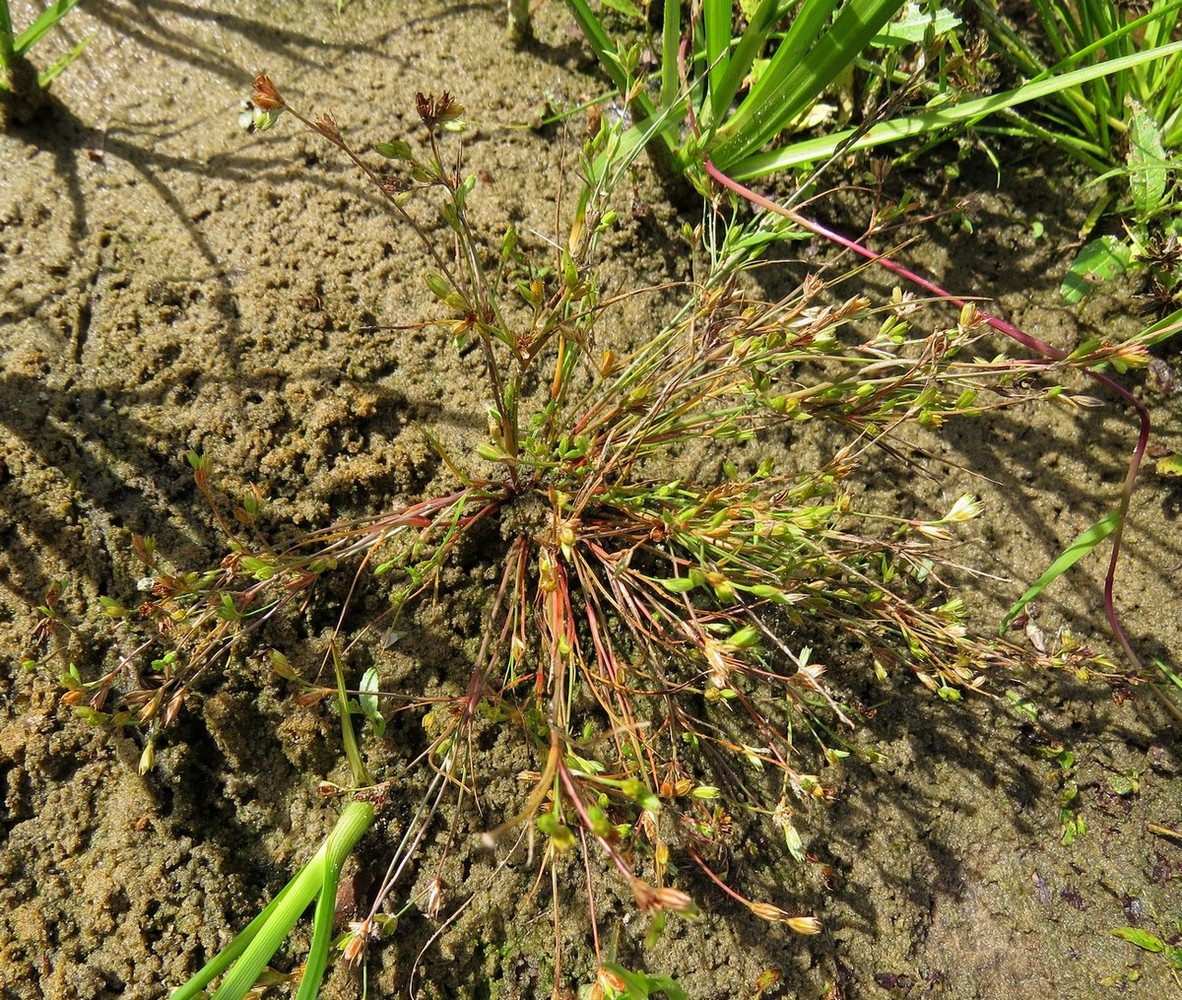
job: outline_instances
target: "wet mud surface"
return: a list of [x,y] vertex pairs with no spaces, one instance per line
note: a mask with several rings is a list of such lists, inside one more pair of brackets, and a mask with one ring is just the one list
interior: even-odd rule
[[[415,90],[456,92],[473,122],[464,161],[480,174],[473,214],[493,242],[510,222],[541,247],[572,194],[581,127],[530,129],[545,106],[576,106],[604,89],[559,3],[541,5],[536,44],[505,46],[502,3],[406,5],[328,1],[276,5],[89,4],[66,20],[60,46],[90,37],[86,54],[53,85],[54,108],[34,124],[0,136],[0,681],[0,998],[163,998],[242,927],[315,849],[340,808],[317,784],[346,778],[336,718],[325,704],[301,708],[258,654],[203,682],[141,776],[142,736],[88,726],[63,703],[59,678],[72,659],[84,677],[99,673],[115,639],[97,598],[136,599],[132,534],[150,535],[178,568],[216,564],[225,544],[182,456],[192,448],[213,458],[217,491],[235,498],[257,483],[268,496],[267,526],[309,529],[446,489],[450,474],[418,429],[453,449],[473,448],[485,429],[473,364],[439,331],[414,327],[437,309],[421,278],[431,261],[350,166],[288,121],[265,136],[243,134],[235,121],[254,74],[265,71],[307,111],[329,111],[358,146],[410,132]],[[673,975],[691,997],[1164,997],[1178,992],[1166,961],[1110,934],[1125,925],[1176,940],[1182,893],[1182,844],[1152,829],[1182,827],[1182,756],[1166,713],[1146,694],[1055,673],[997,681],[998,697],[945,704],[907,676],[876,683],[859,651],[827,651],[835,684],[867,717],[851,740],[861,751],[827,771],[841,798],[800,818],[811,865],[801,866],[754,824],[743,828],[736,878],[752,896],[822,917],[826,933],[806,939],[758,921],[685,866],[682,885],[703,905],[699,921],[672,920],[657,949],[643,949],[645,924],[626,889],[599,860],[559,859],[558,898],[522,850],[506,861],[478,838],[522,801],[517,772],[539,766],[489,735],[481,806],[441,817],[401,898],[420,895],[438,874],[445,896],[438,921],[415,908],[370,956],[369,995],[439,997],[528,998],[552,994],[556,932],[563,946],[559,988],[573,991],[595,975],[585,882],[593,884],[599,928],[625,966]],[[884,459],[866,483],[885,502],[923,515],[969,490],[984,496],[989,514],[969,532],[958,561],[991,575],[964,582],[976,621],[987,630],[1063,546],[1114,504],[1136,432],[1132,415],[1109,403],[1100,408],[1022,407],[909,441],[916,469]],[[974,160],[948,192],[904,177],[936,211],[966,201],[972,235],[952,215],[902,231],[920,240],[900,255],[1059,346],[1139,327],[1135,303],[1097,300],[1080,316],[1058,304],[1057,292],[1083,212],[1056,165],[1014,162],[1002,183]],[[1179,486],[1147,474],[1135,497],[1117,595],[1133,640],[1148,658],[1181,650]],[[443,600],[383,662],[383,686],[427,693],[462,686],[482,616],[461,573],[455,601]],[[686,277],[671,235],[684,219],[651,177],[641,176],[604,274],[621,288]],[[1101,560],[1093,556],[1046,595],[1037,624],[1106,649]],[[426,776],[411,772],[359,850],[349,886],[363,896],[423,793]],[[427,745],[420,720],[405,715],[370,750],[370,766],[395,773]],[[1182,451],[1182,406],[1130,379],[1152,409],[1161,447]],[[56,656],[45,656],[34,639],[38,605],[55,580],[63,582]],[[360,996],[360,973],[338,962],[324,995]],[[653,306],[636,302],[616,319],[625,338],[652,323]],[[1087,830],[1063,844],[1065,789],[1079,791],[1067,809]],[[869,296],[889,296],[892,282],[865,273]],[[1037,720],[1003,697],[1008,689],[1037,710]]]

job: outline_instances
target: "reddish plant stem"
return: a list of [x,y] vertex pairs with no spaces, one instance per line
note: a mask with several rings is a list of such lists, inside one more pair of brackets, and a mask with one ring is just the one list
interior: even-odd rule
[[[1144,665],[1127,636],[1115,606],[1114,587],[1123,534],[1135,482],[1147,448],[1151,425],[1148,410],[1133,394],[1107,375],[1090,369],[1084,369],[1089,377],[1112,392],[1135,410],[1139,420],[1139,434],[1128,467],[1118,507],[1118,519],[1112,535],[1112,547],[1104,588],[1104,605],[1107,619],[1119,644],[1129,661],[1140,671]],[[967,302],[928,279],[884,256],[761,195],[726,175],[707,158],[703,163],[706,171],[716,182],[753,204],[786,218],[805,229],[859,255],[943,300],[963,309]],[[1009,322],[974,306],[981,319],[993,328],[1045,358],[1060,361],[1068,357],[1067,352],[1028,334]]]
[[704,861],[695,850],[686,847],[686,853],[712,882],[731,898],[746,906],[750,906],[750,901],[726,884]]

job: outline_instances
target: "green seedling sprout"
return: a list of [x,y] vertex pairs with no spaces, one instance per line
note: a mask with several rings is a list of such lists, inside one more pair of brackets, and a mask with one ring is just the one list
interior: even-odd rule
[[596,981],[593,985],[580,990],[580,1000],[648,1000],[657,993],[669,1000],[689,1000],[688,995],[671,977],[664,975],[652,975],[629,970],[615,963],[606,962],[598,970]]
[[1170,979],[1182,990],[1182,947],[1178,946],[1179,934],[1182,930],[1182,921],[1174,919],[1173,936],[1167,935],[1165,939],[1142,928],[1127,926],[1113,928],[1110,933],[1147,953],[1161,955],[1169,971]]

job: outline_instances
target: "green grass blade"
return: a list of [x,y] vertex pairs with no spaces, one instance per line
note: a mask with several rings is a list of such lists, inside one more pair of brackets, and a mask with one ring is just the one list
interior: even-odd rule
[[666,3],[664,8],[662,32],[661,81],[660,103],[663,108],[669,108],[677,98],[680,87],[680,77],[678,63],[681,37],[680,16],[682,6],[678,3]]
[[296,1000],[316,1000],[328,961],[331,944],[337,892],[342,867],[359,839],[373,823],[375,813],[371,803],[353,802],[346,807],[328,840],[323,872],[324,876],[315,911],[313,936]]
[[[327,851],[323,844],[314,857],[250,926],[258,924],[247,946],[217,990],[213,994],[212,1000],[241,1000],[254,985],[261,973],[320,889],[323,883],[323,870]],[[182,1000],[175,993],[170,1000]]]
[[722,93],[721,84],[729,68],[729,56],[731,40],[731,26],[733,18],[733,0],[704,0],[702,17],[705,40],[710,99],[710,122],[720,122],[730,102],[721,103]]
[[830,26],[820,14],[833,8],[827,1],[804,5],[759,81],[718,133],[710,154],[715,165],[723,169],[761,148],[810,105],[846,66],[850,65],[902,5],[903,0],[847,0]]
[[341,719],[342,739],[347,758],[349,762],[353,781],[356,787],[365,787],[373,785],[374,781],[364,764],[353,728],[347,690],[345,686],[343,665],[338,645],[334,639],[330,647],[337,684],[338,700],[338,710]]
[[[233,939],[230,945],[217,954],[194,976],[170,995],[170,1000],[193,1000],[201,994],[205,987],[248,950],[256,941],[262,931],[277,919],[277,913],[298,907],[287,928],[292,926],[315,895],[317,881],[313,869],[326,852],[323,845],[315,857],[288,883],[250,924]],[[286,930],[263,957],[250,980],[236,996],[241,997],[251,986],[268,959],[278,947],[286,933]],[[222,995],[225,983],[214,995],[224,1000],[232,994]]]
[[74,61],[79,57],[89,44],[89,37],[80,42],[64,56],[57,60],[38,75],[38,84],[43,90]]
[[[616,47],[598,17],[594,14],[586,0],[566,0],[567,6],[603,69],[608,75],[614,87],[623,95],[628,95],[632,82],[625,72]],[[632,96],[630,108],[638,125],[661,117],[642,88]],[[664,131],[659,133],[671,152],[677,154],[673,140]]]
[[584,0],[566,0],[567,5],[575,19],[584,37],[592,49],[602,68],[608,75],[616,89],[622,93],[626,92],[628,83],[620,65],[615,47],[602,23]]
[[1060,76],[1063,70],[1101,52],[1109,54],[1116,50],[1130,56],[1138,51],[1152,51],[1160,46],[1141,45],[1128,48],[1127,39],[1137,32],[1146,29],[1155,22],[1182,8],[1182,0],[1172,0],[1169,4],[1126,23],[1101,36],[1096,33],[1081,35],[1079,41],[1091,40],[1081,48],[1071,52],[1030,82],[1037,82],[1045,76]]
[[972,122],[997,112],[1051,95],[1079,84],[1150,62],[1182,51],[1182,40],[1157,49],[1140,52],[1111,61],[1081,68],[1062,75],[1027,84],[1006,92],[921,114],[897,118],[877,125],[851,142],[857,131],[852,129],[790,145],[767,153],[751,155],[735,163],[726,171],[733,179],[741,181],[759,177],[804,164],[817,162],[831,156],[840,148],[852,152],[930,133],[939,129]]
[[[722,124],[710,146],[714,160],[726,153],[726,144],[748,139],[754,134],[761,116],[776,113],[775,93],[782,93],[777,106],[782,113],[776,117],[782,122],[790,121],[793,115],[787,112],[787,86],[796,71],[805,70],[816,64],[808,57],[824,33],[837,0],[817,0],[802,5],[758,81],[733,114]],[[760,53],[756,50],[750,54],[752,61]]]
[[747,26],[729,60],[726,72],[717,83],[712,77],[711,84],[712,107],[716,114],[711,123],[720,123],[723,115],[734,99],[756,60],[764,48],[767,38],[783,11],[782,0],[763,0],[749,19]]
[[1158,699],[1160,704],[1171,714],[1178,723],[1182,725],[1182,681],[1182,677],[1160,659],[1154,659],[1154,664],[1162,673],[1168,682],[1179,692],[1171,698],[1169,687],[1164,683],[1159,684],[1151,683],[1148,687]]
[[219,952],[189,980],[170,995],[170,1000],[192,1000],[201,995],[204,988],[233,963],[254,939],[258,932],[270,919],[273,914],[284,902],[291,890],[295,879],[281,891],[255,919],[234,938],[228,946]]
[[999,632],[1004,632],[1026,605],[1040,595],[1044,589],[1061,576],[1077,562],[1092,551],[1115,530],[1121,519],[1120,510],[1109,513],[1079,535],[1058,557],[1034,584],[1030,587],[1007,613],[1000,624]]
[[313,857],[242,932],[187,982],[171,994],[170,1000],[196,1000],[208,984],[232,964],[233,968],[213,995],[213,1000],[241,1000],[254,985],[262,971],[314,898],[328,896],[329,918],[325,923],[320,916],[322,907],[318,907],[313,946],[317,945],[316,935],[324,927],[323,935],[331,938],[331,911],[335,901],[335,889],[342,866],[357,842],[373,823],[375,816],[373,805],[363,802],[351,802],[346,806],[330,834]]
[[8,84],[8,77],[9,67],[14,57],[14,37],[8,0],[0,0],[0,88],[6,88]]
[[1156,322],[1146,329],[1142,335],[1143,341],[1146,346],[1152,346],[1170,339],[1182,331],[1182,308]]
[[1182,678],[1161,660],[1154,660],[1154,663],[1167,679],[1171,683],[1182,692]]
[[[17,56],[24,55],[30,47],[57,24],[79,0],[57,0],[48,8],[27,28],[14,41],[14,51]],[[8,31],[11,33],[11,24]]]
[[327,965],[331,944],[336,895],[339,878],[339,871],[331,879],[326,872],[324,885],[318,897],[315,911],[313,936],[295,1000],[316,1000]]

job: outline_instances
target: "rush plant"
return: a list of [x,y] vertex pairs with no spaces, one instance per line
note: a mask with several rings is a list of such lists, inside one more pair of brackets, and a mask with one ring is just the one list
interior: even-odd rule
[[[133,717],[156,738],[181,709],[194,682],[254,641],[298,629],[302,608],[339,602],[325,663],[342,679],[363,638],[409,626],[426,603],[445,599],[443,579],[464,542],[482,532],[488,577],[450,599],[483,602],[484,628],[446,695],[336,688],[342,714],[395,694],[420,715],[431,746],[408,766],[430,767],[435,775],[364,920],[344,947],[358,959],[389,915],[383,910],[446,794],[462,799],[484,783],[478,735],[493,728],[532,761],[518,807],[493,824],[485,839],[498,852],[540,835],[552,873],[568,851],[594,852],[619,876],[658,935],[668,914],[696,915],[690,888],[728,896],[763,918],[807,935],[821,930],[819,918],[755,897],[722,874],[735,843],[735,815],[768,820],[802,861],[801,816],[834,794],[817,762],[845,757],[856,707],[825,681],[826,667],[855,641],[879,675],[907,670],[946,701],[986,686],[988,667],[1018,661],[1015,648],[968,633],[962,603],[942,582],[939,548],[981,510],[977,498],[962,496],[937,518],[857,510],[850,477],[901,424],[937,427],[1031,395],[1071,397],[1052,384],[1022,389],[1052,366],[977,350],[988,328],[967,304],[952,327],[926,336],[910,326],[917,304],[901,294],[880,306],[842,287],[844,276],[812,274],[778,302],[748,292],[745,278],[775,222],[685,234],[701,269],[671,319],[650,336],[607,344],[603,320],[624,296],[604,296],[596,280],[596,245],[617,222],[611,196],[637,150],[605,123],[580,157],[583,186],[569,230],[548,259],[538,260],[511,228],[490,248],[470,226],[468,206],[476,185],[451,147],[464,127],[462,106],[449,94],[417,97],[420,133],[357,150],[329,116],[306,117],[260,76],[243,124],[267,130],[287,113],[350,158],[424,243],[436,266],[425,278],[443,313],[431,324],[477,363],[487,406],[487,433],[461,451],[434,444],[455,482],[444,492],[272,546],[257,528],[257,497],[218,517],[231,541],[220,565],[192,572],[172,570],[149,539],[136,539],[135,553],[151,578],[150,594],[134,610],[109,601],[106,610],[137,637],[135,648],[98,681],[72,685],[71,700],[90,713]],[[778,471],[768,454],[775,439],[825,424],[828,455],[812,465]],[[382,587],[390,608],[380,622],[353,623],[348,606],[357,592]],[[1058,359],[1056,371],[1114,358],[1119,349],[1101,345],[1086,356]],[[217,508],[208,457],[189,456],[201,490]],[[317,686],[275,653],[276,671],[310,691]],[[442,246],[423,212],[442,217],[448,236]],[[357,783],[366,770],[356,745],[349,753]],[[128,675],[149,678],[132,690],[120,686]]]
[[[1129,140],[1131,107],[1142,108],[1156,127],[1167,150],[1182,145],[1182,53],[1176,43],[1182,0],[1153,0],[1144,4],[1112,3],[1101,0],[1034,0],[1023,9],[1025,23],[1019,28],[1000,14],[996,0],[973,0],[999,52],[1024,76],[1034,81],[1049,79],[1068,67],[1101,67],[1119,60],[1126,64],[1101,76],[1064,87],[1032,107],[1029,119],[1011,118],[1033,136],[1049,141],[1099,174],[1121,167]],[[1130,59],[1147,55],[1152,57],[1129,63]]]

